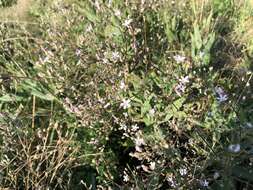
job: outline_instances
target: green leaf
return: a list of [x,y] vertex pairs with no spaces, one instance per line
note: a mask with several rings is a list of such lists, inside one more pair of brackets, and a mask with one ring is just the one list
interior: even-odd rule
[[141,109],[141,115],[143,115],[148,112],[151,108],[151,106],[149,102],[149,100],[146,100],[142,106]]
[[24,99],[24,97],[19,96],[11,94],[7,94],[5,95],[1,97],[0,96],[0,101],[3,102],[12,102],[23,101]]
[[134,89],[137,90],[141,88],[142,79],[138,76],[134,74],[130,74],[128,77],[129,82],[133,84]]
[[209,52],[215,40],[215,33],[212,33],[208,35],[208,40],[206,44],[205,45],[205,51],[208,52]]
[[203,25],[203,29],[209,29],[210,27],[213,15],[213,12],[211,11],[208,17],[206,17],[208,18],[204,20]]
[[96,13],[92,7],[88,6],[84,9],[79,10],[84,13],[84,14],[87,18],[89,20],[92,22],[94,22],[98,21],[98,17],[97,17]]
[[182,106],[185,101],[185,97],[182,97],[173,102],[173,106],[174,104],[173,109],[174,111],[178,111]]
[[169,109],[166,113],[165,120],[164,118],[163,122],[166,122],[170,120],[173,116],[173,112],[170,110]]
[[120,29],[116,27],[111,25],[107,25],[104,32],[105,32],[105,36],[108,37],[120,36],[121,34],[121,33]]
[[147,127],[148,126],[149,126],[153,124],[153,120],[149,117],[145,117],[144,116],[143,121]]
[[194,39],[195,45],[198,50],[200,50],[202,46],[202,40],[200,32],[199,27],[200,26],[196,25],[194,27]]
[[43,93],[39,91],[35,90],[32,90],[31,94],[41,99],[48,100],[49,101],[53,101],[54,100],[54,96],[49,93]]
[[32,95],[33,95],[41,99],[47,100],[50,101],[54,100],[55,98],[50,92],[41,85],[38,83],[34,81],[29,80],[25,80],[21,85],[21,86],[23,89],[24,90]]

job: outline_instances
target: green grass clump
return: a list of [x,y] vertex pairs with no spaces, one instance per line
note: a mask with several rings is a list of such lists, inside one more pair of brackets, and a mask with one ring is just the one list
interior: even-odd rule
[[8,7],[13,5],[17,3],[17,0],[1,0],[0,3],[0,7]]
[[0,24],[0,73],[1,79],[0,116],[0,169],[1,188],[20,189],[185,189],[252,189],[253,183],[252,172],[253,121],[252,116],[252,43],[247,39],[251,32],[249,25],[252,9],[249,1],[216,0],[148,1],[124,1],[120,0],[104,1],[55,0],[48,2],[40,1],[34,2],[30,14],[31,18],[25,24],[5,21]]

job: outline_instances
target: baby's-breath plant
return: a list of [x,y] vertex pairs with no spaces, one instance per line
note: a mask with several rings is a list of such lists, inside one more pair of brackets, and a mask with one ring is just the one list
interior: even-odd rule
[[252,159],[252,130],[252,77],[250,51],[250,43],[237,38],[248,28],[237,29],[244,24],[241,19],[249,16],[249,12],[242,10],[243,4],[228,0],[182,0],[178,1],[136,0],[125,1],[121,0],[96,1],[62,0],[48,2],[38,1],[30,13],[35,22],[26,24],[7,22],[0,24],[0,72],[1,86],[0,92],[1,159],[0,172],[1,188],[28,189],[132,189],[250,189],[252,185],[251,171]]

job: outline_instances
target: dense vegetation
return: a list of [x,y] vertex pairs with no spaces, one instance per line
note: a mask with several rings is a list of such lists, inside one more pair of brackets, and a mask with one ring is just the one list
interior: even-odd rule
[[253,189],[253,82],[252,78],[253,56],[252,1],[244,0],[106,0],[54,0],[50,1],[36,0],[30,7],[28,21],[1,20],[0,26],[0,188],[17,189],[69,189],[73,190],[90,189],[145,189],[149,190],[160,189],[194,189],[248,190]]
[[17,0],[0,0],[0,7],[8,7],[13,5],[18,2],[17,1]]

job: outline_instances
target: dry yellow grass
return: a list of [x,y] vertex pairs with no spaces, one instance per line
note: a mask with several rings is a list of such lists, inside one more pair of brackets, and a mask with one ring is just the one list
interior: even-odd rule
[[[241,21],[241,26],[239,27],[244,29],[244,33],[240,35],[239,34],[240,41],[245,43],[251,41],[253,36],[253,27],[252,29],[253,23],[253,16],[249,15],[248,16],[246,15],[244,20]],[[249,1],[245,1],[247,2],[247,6],[250,6],[251,11],[253,11],[253,0],[247,0]]]
[[0,11],[0,19],[3,20],[7,20],[11,19],[12,20],[25,20],[27,16],[28,11],[31,4],[32,0],[18,0],[17,4],[11,7],[7,8],[1,8]]

